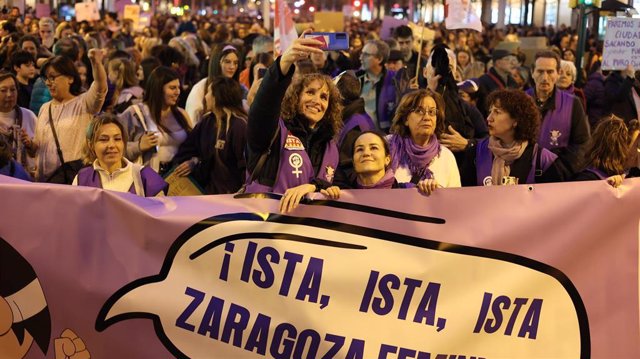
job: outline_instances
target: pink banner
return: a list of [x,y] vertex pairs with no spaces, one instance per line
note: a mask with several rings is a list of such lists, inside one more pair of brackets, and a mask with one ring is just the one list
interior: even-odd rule
[[439,190],[428,198],[412,190],[372,190],[344,192],[340,201],[313,200],[287,215],[279,215],[277,199],[221,196],[146,198],[88,188],[26,183],[0,176],[0,358],[84,357],[103,358],[442,358],[640,358],[638,275],[639,181],[630,180],[617,190],[601,182]]

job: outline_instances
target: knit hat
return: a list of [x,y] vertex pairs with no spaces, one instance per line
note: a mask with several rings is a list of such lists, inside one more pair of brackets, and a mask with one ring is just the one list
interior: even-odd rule
[[388,60],[390,62],[392,62],[404,59],[401,51],[397,50],[391,50],[390,53]]
[[505,49],[494,49],[492,53],[492,58],[493,62],[494,62],[501,59],[505,57],[514,55],[513,53]]

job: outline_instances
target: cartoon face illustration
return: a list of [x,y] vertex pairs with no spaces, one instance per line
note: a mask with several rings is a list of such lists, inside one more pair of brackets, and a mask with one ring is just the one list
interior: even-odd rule
[[41,285],[31,265],[12,247],[0,237],[0,357],[10,359],[23,358],[29,350],[34,341],[43,353],[47,354],[51,332],[51,322],[50,315]]

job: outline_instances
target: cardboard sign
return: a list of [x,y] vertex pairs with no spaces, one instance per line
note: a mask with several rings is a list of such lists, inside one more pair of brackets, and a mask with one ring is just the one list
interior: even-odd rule
[[316,12],[314,16],[314,30],[317,32],[340,32],[344,31],[344,18],[342,12]]
[[141,8],[139,5],[125,5],[124,10],[123,19],[129,19],[133,21],[133,26],[135,30],[139,27]]
[[602,70],[623,70],[630,64],[635,69],[640,68],[640,19],[636,18],[613,18],[611,17],[607,19],[607,27],[605,32],[603,56]]
[[100,20],[100,15],[98,9],[97,2],[86,2],[82,3],[75,3],[76,18],[77,22],[85,21],[89,21]]

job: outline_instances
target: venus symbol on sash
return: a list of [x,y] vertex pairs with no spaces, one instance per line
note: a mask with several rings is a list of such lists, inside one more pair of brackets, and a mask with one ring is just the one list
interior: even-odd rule
[[303,164],[303,160],[299,153],[294,153],[290,155],[289,159],[289,163],[294,169],[291,173],[296,175],[296,178],[299,178],[299,175],[303,172],[299,169],[301,168]]

